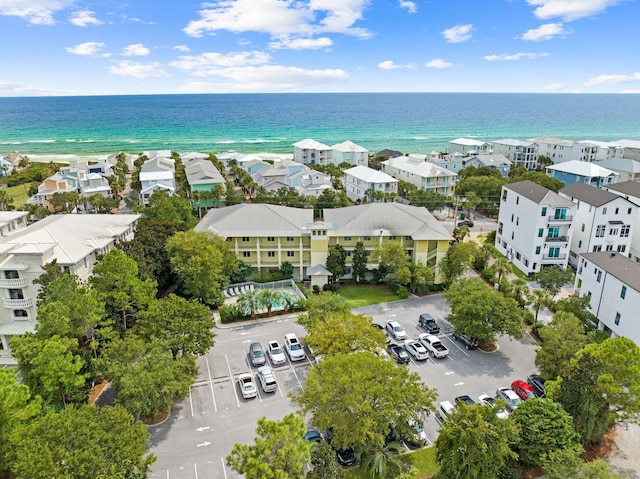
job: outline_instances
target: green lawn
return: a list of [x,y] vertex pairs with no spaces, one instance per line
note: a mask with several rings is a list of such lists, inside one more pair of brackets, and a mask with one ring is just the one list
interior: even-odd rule
[[340,287],[337,293],[345,298],[347,305],[351,308],[355,308],[373,304],[378,304],[397,300],[400,298],[388,289],[386,286],[362,285],[349,285]]
[[[438,469],[435,458],[436,447],[431,447],[427,448],[401,456],[405,459],[412,462],[417,471],[415,478],[418,479],[429,477],[434,473],[438,471]],[[371,476],[367,474],[358,467],[353,469],[349,469],[345,475],[346,479],[370,479]]]
[[26,203],[28,198],[27,192],[25,188],[28,185],[19,185],[12,187],[6,187],[7,194],[14,200],[14,205],[15,209],[20,209],[22,205]]

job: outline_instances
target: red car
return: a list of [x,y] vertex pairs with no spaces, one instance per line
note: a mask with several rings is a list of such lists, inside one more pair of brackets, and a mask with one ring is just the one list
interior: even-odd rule
[[525,400],[536,398],[533,388],[526,382],[521,380],[516,380],[512,382],[511,387],[516,393],[519,397]]

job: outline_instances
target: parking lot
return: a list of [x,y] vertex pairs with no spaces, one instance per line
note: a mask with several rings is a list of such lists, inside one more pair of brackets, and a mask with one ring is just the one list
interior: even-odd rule
[[[292,319],[281,319],[276,321],[216,329],[216,345],[207,355],[199,359],[200,373],[188,397],[179,405],[173,408],[170,418],[164,423],[151,428],[150,451],[157,455],[157,461],[152,467],[151,477],[189,479],[241,477],[223,463],[235,443],[252,443],[257,421],[262,416],[278,420],[295,409],[288,396],[304,387],[306,376],[313,365],[307,360],[274,368],[279,390],[266,395],[258,385],[258,397],[244,400],[235,380],[240,373],[249,372],[255,376],[257,369],[250,366],[247,355],[250,342],[259,341],[265,348],[268,340],[277,340],[282,346],[285,333],[296,333],[302,340],[305,331]],[[453,402],[456,396],[467,394],[476,399],[481,394],[495,395],[495,390],[501,386],[509,386],[514,379],[523,379],[534,370],[535,346],[529,337],[516,341],[504,336],[499,339],[499,349],[492,353],[466,349],[451,337],[452,328],[445,320],[448,313],[446,302],[439,294],[433,296],[359,308],[353,311],[370,315],[376,323],[383,325],[386,320],[392,319],[400,323],[410,337],[417,338],[422,331],[417,325],[419,314],[427,312],[435,318],[441,329],[439,336],[450,352],[448,357],[417,362],[412,359],[408,367],[418,373],[429,387],[437,388],[439,394],[438,401],[447,400]],[[430,441],[436,440],[438,424],[434,416],[426,418],[425,430]]]

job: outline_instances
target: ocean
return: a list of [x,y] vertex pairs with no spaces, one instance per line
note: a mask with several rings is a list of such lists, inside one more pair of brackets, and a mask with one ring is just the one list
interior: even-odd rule
[[248,153],[292,153],[294,143],[308,137],[329,145],[349,140],[374,152],[387,148],[407,153],[427,153],[433,150],[445,151],[448,141],[461,137],[473,138],[486,141],[506,138],[525,139],[541,136],[552,136],[566,139],[612,141],[620,139],[640,140],[640,95],[606,94],[505,94],[483,93],[342,93],[308,94],[284,94],[157,95],[0,98],[0,153],[18,152],[29,155],[63,155],[92,156],[122,151],[136,153],[146,150],[167,149],[180,152],[195,151],[220,153],[231,150]]

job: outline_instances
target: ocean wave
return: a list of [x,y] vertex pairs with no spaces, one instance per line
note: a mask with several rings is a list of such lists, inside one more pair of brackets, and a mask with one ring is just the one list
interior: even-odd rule
[[215,141],[214,144],[233,144],[238,143],[234,140],[217,140],[219,141]]
[[0,142],[0,144],[5,145],[19,145],[23,144],[23,142],[17,141],[7,141],[3,142]]
[[420,136],[415,136],[411,139],[418,141],[425,141],[430,139],[428,137]]
[[30,140],[25,143],[54,143],[57,141],[54,139],[46,139],[44,140]]
[[242,140],[242,143],[247,143],[251,144],[256,143],[278,143],[284,141],[283,139],[266,139],[258,138],[256,139],[248,139]]

